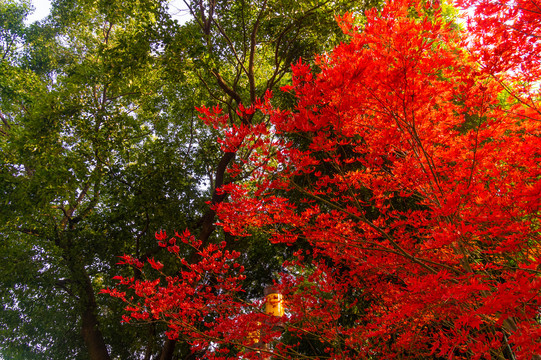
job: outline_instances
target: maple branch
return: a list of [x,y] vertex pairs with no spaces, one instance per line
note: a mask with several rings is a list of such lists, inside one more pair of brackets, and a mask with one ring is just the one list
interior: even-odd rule
[[[338,156],[333,156],[333,154],[329,154],[334,161],[332,163],[335,168],[339,174],[342,178],[342,183],[346,186],[351,197],[354,199],[357,209],[362,212],[363,208],[359,202],[357,196],[354,192],[349,182],[346,178],[343,169],[337,161]],[[445,264],[426,259],[417,258],[410,254],[406,257],[410,259],[415,258],[431,264],[437,266],[445,268],[455,273],[459,274],[461,272],[456,269]],[[401,249],[397,243],[390,239],[386,232],[381,229],[380,233],[384,233],[386,237],[393,245],[393,247],[395,243],[398,247],[398,251],[393,251],[389,249],[383,249],[363,248],[366,249],[372,249],[378,251],[385,251],[399,255],[404,256],[405,250]],[[376,230],[380,228],[378,227],[363,216],[362,218],[357,218],[366,223],[370,223],[369,225],[373,226]],[[352,214],[340,208],[344,212],[351,216]],[[320,201],[323,198],[317,197]],[[294,185],[299,189],[298,185]]]
[[[383,247],[379,244],[365,239],[361,240],[356,240],[346,236],[339,234],[345,241],[343,242],[326,240],[322,241],[318,241],[318,243],[333,244],[354,248],[360,250],[374,251],[379,252],[383,252],[400,256],[404,257],[403,253],[397,250],[393,250],[388,248]],[[431,264],[435,266],[443,268],[457,275],[459,275],[463,272],[453,267],[443,263],[434,261],[426,258],[415,257],[417,260]],[[454,279],[449,279],[450,282],[454,283],[458,283],[458,280]],[[366,247],[357,244],[368,244],[373,246],[371,247]],[[307,237],[299,235],[299,237],[308,240]],[[353,241],[355,245],[349,245],[348,242]],[[272,232],[268,232],[267,234],[272,235]]]
[[[363,82],[359,84],[366,89],[373,99],[377,101],[381,105],[383,109],[378,111],[381,113],[391,117],[402,132],[408,133],[413,140],[419,144],[424,155],[428,162],[429,169],[438,187],[439,192],[443,194],[441,187],[439,186],[438,179],[430,163],[428,155],[424,149],[416,132],[413,126],[414,133],[408,130],[409,126],[407,120],[399,115],[383,101],[380,97],[376,96],[376,91]],[[419,161],[419,165],[422,167],[424,172],[426,172],[424,163],[421,161],[421,157],[416,148],[409,138],[405,138],[415,155]],[[440,199],[436,196],[436,192],[431,181],[429,185],[432,189],[432,193],[435,197],[434,199],[437,205],[441,206]]]
[[[521,104],[530,108],[534,109],[541,114],[541,112],[534,101],[530,104],[523,100],[523,99],[516,95],[514,91],[508,86],[495,74],[490,73],[490,76],[509,94],[516,100]],[[527,117],[530,119],[536,121],[541,121],[540,119],[533,118],[531,117]]]
[[476,162],[476,158],[479,142],[478,135],[479,137],[479,132],[481,125],[481,118],[479,115],[479,120],[476,128],[475,135],[475,143],[471,168],[470,173],[467,184],[469,189],[471,186],[472,180]]
[[399,245],[389,234],[369,220],[365,216],[361,217],[350,212],[338,206],[331,202],[312,193],[305,190],[296,184],[297,183],[291,182],[297,190],[336,209],[348,215],[361,222],[365,223],[375,230],[387,240],[395,247],[402,256],[421,266],[422,267],[432,273],[439,273],[435,269],[428,265],[424,263],[414,256],[410,254]]
[[[431,155],[429,155],[424,146],[417,132],[415,124],[415,116],[412,112],[412,122],[413,120],[412,129],[413,133],[411,134],[412,136],[419,146],[428,164],[429,169],[432,176],[438,189],[440,194],[443,195],[443,191],[440,184],[440,179],[437,175],[435,171],[436,165],[435,167],[434,161]],[[436,195],[435,199],[438,205],[442,205]],[[420,161],[421,166],[423,166],[422,162]]]

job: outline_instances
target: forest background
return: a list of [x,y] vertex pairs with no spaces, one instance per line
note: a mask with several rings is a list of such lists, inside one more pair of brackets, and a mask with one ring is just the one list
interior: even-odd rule
[[[0,203],[0,297],[0,353],[4,359],[119,359],[262,358],[267,352],[282,358],[535,358],[541,355],[539,313],[539,133],[539,9],[537,1],[520,2],[512,18],[531,27],[508,28],[502,37],[495,22],[473,22],[468,42],[458,39],[457,10],[449,4],[413,4],[363,1],[186,1],[192,19],[181,24],[172,17],[166,1],[53,0],[50,15],[37,23],[25,24],[32,3],[25,1],[1,0],[0,127]],[[471,235],[450,237],[426,258],[427,239],[443,238],[441,214],[450,209],[429,203],[432,195],[399,183],[399,165],[418,148],[372,147],[392,154],[392,158],[359,156],[360,139],[342,134],[336,125],[310,128],[277,122],[285,116],[309,123],[326,112],[303,115],[349,97],[338,94],[345,80],[335,87],[308,74],[329,74],[333,66],[357,80],[355,70],[335,60],[406,33],[421,37],[416,53],[445,65],[437,75],[431,74],[423,88],[456,97],[459,90],[472,98],[434,99],[433,108],[458,122],[445,125],[455,140],[434,145],[434,149],[449,148],[446,166],[456,166],[461,177],[439,173],[422,185],[451,181],[469,186],[479,177],[485,195],[462,200],[495,209],[487,220],[475,211],[480,228],[446,214],[446,222]],[[290,327],[257,313],[265,286],[288,283]],[[156,288],[159,279],[178,292],[170,278],[207,274],[181,290],[195,293],[191,304],[151,308],[169,287]],[[363,178],[364,186],[351,195],[337,179],[352,173],[353,162],[361,169],[378,168],[395,174],[396,178]],[[424,293],[422,285],[448,295],[422,300],[435,307],[427,313],[407,295]],[[313,162],[335,157],[338,146],[353,158],[323,168]],[[510,14],[481,2],[462,2],[463,7],[475,6],[487,15]],[[352,239],[370,239],[370,246],[347,245],[335,235],[338,229]],[[506,306],[523,311],[511,314],[484,300],[493,298],[510,299]],[[237,336],[207,331],[206,324],[231,328]],[[122,285],[143,303],[131,302],[126,313]],[[381,13],[401,25],[386,34]],[[398,76],[390,95],[409,94]],[[376,268],[357,265],[360,258],[387,265]],[[460,80],[444,71],[448,69],[469,69]],[[500,154],[490,143],[517,150],[515,154]],[[359,38],[361,33],[381,35],[381,42]],[[271,132],[286,142],[259,141]],[[253,153],[269,155],[266,169]],[[488,200],[503,191],[510,202]],[[374,242],[388,257],[373,257]],[[224,268],[228,264],[244,271],[233,276]],[[358,330],[376,324],[381,329],[367,334]],[[378,192],[382,179],[396,188]],[[375,82],[389,75],[373,68]],[[293,109],[303,116],[283,115],[280,109]],[[450,317],[435,319],[433,313],[444,310]],[[176,232],[180,246],[164,235]],[[321,222],[331,214],[340,224]],[[399,233],[408,244],[392,242]],[[505,156],[490,162],[489,152]],[[277,178],[290,180],[289,186],[275,183]],[[201,312],[184,314],[183,305]],[[346,46],[362,40],[354,52]],[[160,272],[140,271],[144,264]],[[429,157],[428,168],[441,166]],[[349,203],[359,195],[363,205]],[[312,310],[299,320],[295,313]],[[381,62],[400,59],[401,52]],[[325,185],[312,178],[326,176]],[[337,62],[326,67],[324,57]],[[119,260],[134,267],[118,267]],[[334,143],[324,142],[344,135]]]

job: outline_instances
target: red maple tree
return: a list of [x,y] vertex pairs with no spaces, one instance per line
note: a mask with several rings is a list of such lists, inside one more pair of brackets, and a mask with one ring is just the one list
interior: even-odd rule
[[[201,109],[202,116],[225,133],[221,141],[224,151],[242,151],[249,155],[229,171],[245,180],[222,187],[230,199],[214,207],[224,230],[237,237],[266,233],[271,243],[302,244],[292,259],[287,259],[278,285],[288,305],[285,315],[279,318],[264,314],[261,302],[241,300],[242,267],[234,262],[237,255],[214,244],[205,249],[187,233],[174,237],[170,245],[162,232],[156,237],[175,254],[175,237],[197,248],[202,260],[192,265],[180,259],[186,269],[160,287],[158,280],[118,279],[136,293],[133,299],[115,289],[104,291],[131,303],[127,309],[135,319],[162,319],[171,327],[170,337],[184,336],[207,358],[259,358],[268,352],[277,358],[403,359],[410,358],[532,359],[541,355],[541,246],[540,242],[541,146],[541,115],[538,109],[538,67],[535,50],[539,44],[539,14],[520,2],[525,15],[511,25],[530,33],[527,37],[483,34],[479,29],[498,35],[497,21],[484,22],[498,11],[478,0],[477,28],[467,37],[435,10],[407,0],[397,0],[366,14],[366,25],[358,30],[349,14],[338,19],[344,31],[350,35],[350,41],[319,57],[316,72],[301,61],[293,67],[293,84],[283,89],[296,95],[296,108],[286,111],[271,106],[271,94],[239,113],[260,111],[269,116],[269,124],[228,128],[219,110]],[[122,261],[141,268],[145,265],[125,256]],[[161,264],[149,259],[150,266],[161,272]],[[315,340],[320,345],[306,348],[303,344]],[[495,54],[514,54],[496,59]]]

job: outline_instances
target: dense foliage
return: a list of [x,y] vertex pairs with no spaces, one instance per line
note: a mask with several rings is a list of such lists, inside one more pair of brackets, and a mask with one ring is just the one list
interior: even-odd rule
[[265,122],[234,124],[219,107],[199,109],[205,121],[222,134],[220,145],[225,153],[245,154],[227,170],[235,181],[225,183],[218,191],[229,199],[213,204],[221,226],[230,236],[241,239],[252,238],[294,250],[286,255],[276,285],[284,296],[287,310],[281,317],[264,314],[262,300],[243,296],[243,254],[229,251],[237,243],[231,239],[222,245],[204,244],[187,231],[169,238],[163,231],[155,235],[162,247],[177,255],[179,242],[195,248],[199,256],[189,260],[179,255],[178,273],[167,275],[162,264],[150,258],[148,264],[124,255],[122,262],[140,270],[144,277],[119,277],[120,286],[104,291],[129,303],[124,320],[151,320],[167,324],[169,338],[188,338],[198,358],[237,358],[430,359],[537,359],[541,354],[541,255],[540,232],[541,178],[541,113],[539,109],[539,50],[540,21],[539,2],[530,1],[495,4],[481,0],[461,2],[476,9],[466,32],[444,17],[440,7],[404,0],[397,0],[367,12],[365,24],[358,28],[348,12],[338,20],[349,40],[317,58],[312,67],[301,60],[293,68],[292,84],[281,88],[295,96],[294,106],[289,109],[274,105],[271,92],[238,108],[236,115],[244,119],[263,115]]

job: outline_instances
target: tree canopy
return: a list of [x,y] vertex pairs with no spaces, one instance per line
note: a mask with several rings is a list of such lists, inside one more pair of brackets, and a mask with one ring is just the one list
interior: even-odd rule
[[[465,30],[447,17],[445,5],[397,0],[366,12],[366,20],[357,24],[351,12],[337,19],[349,39],[309,63],[301,60],[293,66],[292,82],[281,89],[295,97],[291,103],[274,103],[272,92],[238,107],[236,115],[242,119],[262,116],[265,122],[233,124],[228,113],[219,107],[199,107],[203,119],[221,134],[220,145],[225,154],[248,154],[228,166],[232,181],[223,184],[218,193],[228,198],[213,204],[220,225],[231,238],[221,244],[207,244],[187,230],[171,236],[159,231],[155,239],[178,259],[177,272],[169,276],[166,265],[151,258],[146,263],[125,255],[121,262],[144,274],[143,278],[119,276],[119,286],[103,291],[128,303],[123,321],[145,320],[167,324],[169,339],[188,338],[199,358],[464,359],[538,359],[541,355],[541,327],[539,312],[541,298],[539,221],[541,200],[539,81],[539,4],[534,1],[499,4],[479,0],[458,3],[476,10]],[[245,280],[242,252],[233,251],[236,237],[296,250],[286,254],[273,291],[279,293],[286,309],[283,314],[267,313],[262,298],[245,298],[242,287]],[[179,255],[179,243],[195,248],[200,256],[195,261]]]
[[[24,23],[33,6],[28,0],[0,0],[0,280],[0,357],[8,359],[395,359],[541,359],[540,136],[541,6],[537,0],[506,2],[459,0],[452,4],[438,1],[266,0],[257,1],[191,0],[184,3],[191,17],[182,25],[171,17],[166,0],[54,0],[50,17],[33,24]],[[466,23],[456,20],[457,8],[471,14]]]

